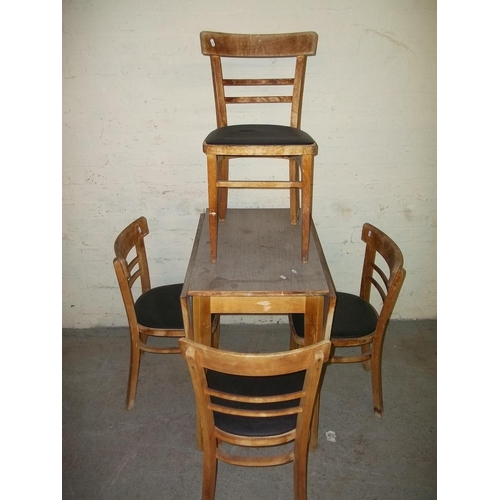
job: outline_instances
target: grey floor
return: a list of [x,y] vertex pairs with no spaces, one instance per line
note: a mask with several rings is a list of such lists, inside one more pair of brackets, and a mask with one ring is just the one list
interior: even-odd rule
[[[63,330],[63,499],[93,500],[132,499],[200,499],[201,493],[202,453],[196,448],[194,397],[187,367],[181,355],[144,355],[135,407],[130,413],[124,409],[129,356],[128,330],[124,328],[111,329]],[[328,366],[322,389],[318,448],[309,455],[308,486],[309,499],[356,499],[403,500],[436,498],[436,321],[392,321],[386,337],[383,368],[384,392],[384,415],[381,420],[373,416],[369,375],[360,364]],[[268,468],[243,468],[220,463],[215,500],[261,499],[280,500],[293,498],[292,464]],[[287,350],[288,330],[285,325],[233,325],[223,324],[220,348],[248,352]],[[327,431],[335,432],[335,441],[326,440]]]

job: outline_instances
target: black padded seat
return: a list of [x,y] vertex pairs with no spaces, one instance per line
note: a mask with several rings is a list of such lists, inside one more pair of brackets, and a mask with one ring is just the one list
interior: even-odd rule
[[180,297],[183,283],[176,284],[166,285],[153,288],[141,295],[135,303],[135,310],[138,323],[143,326],[151,328],[166,329],[184,329]]
[[213,145],[235,145],[248,146],[255,145],[259,146],[286,145],[311,145],[315,142],[311,136],[305,132],[294,127],[278,125],[258,124],[252,124],[250,125],[234,125],[218,128],[211,132],[205,139],[205,143]]
[[[355,295],[342,292],[337,292],[337,299],[335,309],[331,334],[331,338],[358,338],[373,333],[377,325],[378,315],[374,307],[368,302]],[[294,327],[296,332],[299,337],[304,337],[304,314],[291,314]]]
[[[283,394],[302,390],[306,371],[277,376],[250,377],[226,374],[209,370],[207,370],[207,380],[210,388],[237,395],[256,396],[267,396]],[[297,415],[295,414],[278,417],[247,417],[231,415],[214,411],[215,426],[222,430],[234,434],[261,437],[289,432],[295,428]],[[212,396],[212,402],[223,406],[244,409],[278,409],[298,406],[299,400],[262,404],[245,403],[219,399]]]

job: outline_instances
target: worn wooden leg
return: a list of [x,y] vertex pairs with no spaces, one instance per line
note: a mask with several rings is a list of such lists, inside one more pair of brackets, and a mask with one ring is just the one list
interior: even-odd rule
[[[299,213],[299,192],[298,188],[290,188],[290,214],[291,224],[296,225],[298,221]],[[289,177],[290,181],[299,181],[299,168],[296,159],[289,159]]]
[[214,500],[217,472],[216,443],[209,443],[204,451],[203,462],[203,475],[202,496],[202,500]]
[[[227,207],[228,193],[228,188],[219,188],[218,213],[219,220],[224,221],[226,218]],[[229,177],[229,158],[222,157],[219,161],[219,180],[227,181]]]
[[[143,333],[139,333],[139,337],[142,344],[147,345],[148,340],[149,336],[148,335]],[[145,352],[141,348],[140,353],[140,358],[142,359],[143,355],[144,357]]]
[[[206,345],[210,346],[212,338],[211,305],[210,302],[210,297],[198,296],[193,296],[193,333],[194,341]],[[201,451],[203,448],[202,437],[201,420],[198,411],[196,412],[197,446]]]
[[312,212],[313,171],[313,163],[314,157],[311,155],[304,155],[302,158],[302,262],[307,262],[309,254],[310,229]]
[[317,296],[310,296],[306,297],[305,302],[304,329],[304,337],[305,345],[311,345],[324,339],[324,328],[323,324],[324,304],[324,297],[319,295]]
[[373,404],[375,415],[378,417],[382,417],[383,411],[382,380],[381,366],[382,356],[382,351],[381,346],[376,346],[376,343],[374,342],[372,347],[371,370]]
[[220,314],[212,314],[211,317],[211,335],[210,346],[217,348],[219,347],[220,331]]
[[192,300],[185,296],[181,296],[180,300],[183,319],[184,329],[186,338],[193,340],[194,339],[193,335],[192,322],[192,306],[191,308]]
[[[372,348],[372,344],[366,344],[361,346],[361,352],[362,354],[366,354],[370,352]],[[362,363],[363,367],[365,371],[370,371],[371,369],[371,360],[367,360]]]
[[309,445],[309,449],[312,451],[317,447],[318,443],[319,418],[319,408],[320,398],[318,397],[316,401],[315,407],[313,411],[311,427],[311,435]]
[[[323,340],[323,332],[324,296],[312,296],[306,298],[304,321],[304,342],[306,346],[311,345],[320,341]],[[317,446],[318,442],[319,412],[319,395],[318,395],[312,417],[311,432],[309,447],[310,450],[314,450]]]
[[139,344],[137,340],[131,340],[131,346],[129,374],[127,393],[127,401],[126,399],[127,410],[132,410],[134,406],[137,389],[139,372],[140,364],[141,352],[139,348]]
[[208,189],[209,219],[210,250],[210,258],[211,262],[216,262],[217,256],[217,230],[218,218],[217,214],[218,204],[217,173],[217,155],[207,155],[207,167]]
[[288,317],[290,332],[290,338],[289,349],[292,350],[299,348],[302,344],[299,344],[296,339],[295,333],[295,329],[293,325],[292,319],[292,315],[289,315]]
[[212,323],[211,318],[211,310],[210,297],[202,296],[193,296],[193,331],[194,341],[206,345],[210,347],[211,343]]
[[307,500],[307,473],[308,453],[307,449],[296,447],[294,455],[294,461],[293,465],[294,471],[294,500]]

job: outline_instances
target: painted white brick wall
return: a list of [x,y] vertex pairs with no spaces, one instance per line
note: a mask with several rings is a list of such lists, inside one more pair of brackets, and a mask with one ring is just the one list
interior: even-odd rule
[[[319,33],[318,53],[308,61],[302,125],[320,145],[315,167],[313,215],[337,289],[354,292],[358,290],[363,248],[360,238],[361,226],[366,220],[382,228],[398,242],[405,256],[407,278],[393,316],[400,318],[436,318],[436,2],[429,0],[318,0],[228,1],[95,0],[83,1],[63,0],[63,327],[81,327],[126,325],[126,320],[112,265],[114,240],[119,231],[139,215],[147,216],[151,230],[147,241],[153,285],[183,281],[199,216],[207,205],[205,156],[200,145],[215,123],[209,61],[199,51],[199,32],[205,30],[264,33],[313,30]],[[284,191],[230,191],[230,207],[287,207]],[[251,164],[256,179],[269,176],[269,162]],[[277,162],[270,173],[277,177],[288,172]],[[272,121],[272,112],[264,110],[264,121]]]

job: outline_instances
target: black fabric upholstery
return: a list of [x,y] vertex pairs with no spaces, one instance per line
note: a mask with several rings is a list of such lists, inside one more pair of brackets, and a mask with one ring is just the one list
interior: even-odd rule
[[[305,376],[305,371],[284,375],[269,377],[250,377],[225,374],[218,372],[207,370],[208,387],[232,394],[252,396],[267,396],[283,394],[302,390]],[[214,412],[215,425],[222,430],[235,434],[253,436],[269,436],[284,433],[294,429],[296,425],[297,414],[278,417],[243,417]],[[299,400],[264,404],[243,403],[212,397],[212,401],[223,406],[244,409],[273,409],[293,407],[299,405]]]
[[206,137],[205,142],[212,145],[240,145],[244,146],[257,145],[307,145],[314,144],[314,140],[305,132],[299,129],[289,126],[258,124],[253,125],[237,125],[222,127],[214,130]]
[[138,323],[146,327],[162,329],[183,329],[184,327],[181,307],[180,302],[180,296],[183,285],[183,283],[168,285],[153,288],[140,296],[135,303],[135,310]]
[[[355,295],[341,292],[337,292],[337,300],[335,309],[331,334],[331,338],[357,338],[372,333],[375,329],[377,324],[378,316],[376,311],[371,304]],[[295,330],[298,336],[304,337],[304,314],[292,314],[292,319]]]

